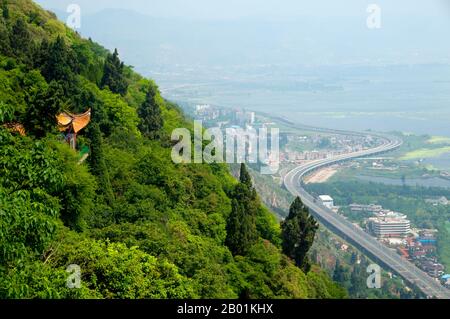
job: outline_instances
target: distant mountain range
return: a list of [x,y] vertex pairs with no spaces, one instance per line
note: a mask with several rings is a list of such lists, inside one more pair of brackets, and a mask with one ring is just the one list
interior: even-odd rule
[[[315,19],[307,17],[300,20],[273,20],[245,19],[230,21],[208,21],[154,18],[136,12],[119,9],[106,9],[94,14],[82,16],[82,27],[79,31],[84,36],[93,37],[111,49],[117,47],[124,58],[141,71],[153,66],[166,67],[177,65],[222,65],[283,64],[311,65],[344,64],[379,64],[449,62],[450,41],[440,41],[446,37],[449,24],[443,21],[431,21],[425,18],[421,21],[415,18],[414,23],[405,19],[395,19],[388,17],[382,20],[382,28],[377,30],[367,29],[365,17],[348,17]],[[68,13],[55,10],[59,18],[64,21]]]

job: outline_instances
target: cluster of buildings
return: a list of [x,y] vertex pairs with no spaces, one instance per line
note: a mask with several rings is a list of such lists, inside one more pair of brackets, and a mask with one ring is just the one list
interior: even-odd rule
[[297,164],[301,164],[307,161],[311,161],[316,160],[325,159],[353,152],[360,151],[355,148],[351,147],[347,149],[335,150],[320,150],[302,151],[302,152],[287,150],[281,153],[281,159],[283,162]]
[[371,205],[351,204],[349,207],[353,213],[359,213],[364,212],[373,215],[373,216],[367,219],[367,224],[369,231],[379,239],[388,238],[404,238],[411,233],[411,223],[405,214],[385,209],[381,205],[369,204]]
[[[385,209],[380,205],[373,204],[367,205],[357,204],[355,203],[348,206],[353,213],[366,213],[374,215],[366,219],[367,229],[382,242],[394,249],[404,258],[409,260],[433,278],[439,279],[442,284],[450,289],[450,274],[445,274],[445,266],[438,261],[437,254],[437,240],[438,230],[433,229],[413,230],[410,222],[405,214]],[[328,195],[322,195],[317,198],[318,202],[330,209],[335,210],[334,201],[332,197]]]
[[285,162],[300,164],[305,161],[309,161],[329,158],[333,156],[340,155],[346,152],[341,151],[324,151],[326,150],[320,151],[315,150],[311,151],[302,151],[304,152],[287,151],[282,153],[282,160]]
[[[310,161],[328,158],[366,149],[377,142],[370,137],[346,136],[338,135],[325,137],[321,134],[314,134],[306,136],[300,136],[292,134],[286,134],[287,145],[294,145],[294,147],[288,147],[280,153],[280,160],[284,163],[290,163],[301,164],[306,161]],[[193,108],[194,117],[212,125],[216,125],[222,128],[238,127],[243,128],[255,128],[255,129],[267,127],[274,123],[258,123],[255,112],[242,109],[231,109],[221,108],[207,104],[198,104]],[[304,145],[312,146],[317,149],[300,151]]]
[[413,262],[420,268],[433,278],[438,278],[442,279],[445,275],[445,266],[438,262],[436,255],[437,234],[437,230],[421,230],[417,236],[412,236],[406,239],[404,244],[398,247],[397,250],[403,257]]
[[236,109],[230,109],[220,108],[206,104],[199,104],[194,107],[194,115],[196,119],[204,121],[216,121],[218,122],[223,120],[224,125],[225,124],[238,126],[244,128],[254,125],[256,122],[256,114],[255,112]]
[[445,197],[444,196],[439,198],[434,198],[426,199],[425,201],[430,204],[434,206],[438,206],[443,205],[443,206],[450,205],[450,201]]
[[385,209],[380,205],[371,204],[371,205],[352,204],[348,207],[354,213],[362,212],[370,214],[374,216],[367,219],[367,229],[381,241],[393,248],[395,248],[402,257],[411,261],[433,278],[440,279],[443,285],[450,288],[450,275],[445,274],[445,266],[438,262],[437,253],[437,237],[438,231],[434,229],[428,230],[412,230],[410,222],[405,214]]
[[218,109],[208,104],[203,104],[201,105],[196,105],[195,110],[195,114],[196,118],[197,118],[204,121],[212,121],[217,119],[222,115],[221,110]]
[[[364,150],[371,146],[375,141],[369,137],[367,139],[363,137],[354,137],[340,136],[340,135],[325,137],[318,134],[314,134],[309,136],[287,136],[287,147],[282,153],[281,161],[288,163],[301,164],[306,161],[318,160]],[[304,149],[303,145],[308,145],[309,148],[313,147],[316,149],[310,150],[299,151],[299,149]]]

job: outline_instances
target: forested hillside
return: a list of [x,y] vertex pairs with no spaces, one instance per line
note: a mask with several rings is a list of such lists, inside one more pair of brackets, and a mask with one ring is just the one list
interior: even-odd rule
[[[0,298],[342,298],[347,295],[316,266],[305,265],[307,258],[294,252],[291,259],[282,253],[287,234],[294,238],[297,233],[296,226],[306,215],[297,210],[285,227],[290,231],[282,237],[282,228],[268,210],[263,208],[243,165],[240,181],[233,180],[226,166],[215,164],[174,164],[171,159],[170,134],[174,128],[191,126],[178,107],[162,98],[155,83],[138,75],[121,61],[118,52],[111,53],[91,40],[83,39],[58,21],[54,15],[42,9],[29,0],[1,0],[0,19]],[[58,130],[55,116],[61,112],[82,113],[92,109],[91,123],[78,136],[76,151],[71,149]],[[69,274],[65,271],[70,264],[79,265],[81,270],[81,289],[69,289],[66,284]],[[310,248],[312,238],[309,232],[303,248]],[[86,153],[90,154],[85,161],[79,161]],[[296,208],[305,210],[298,201]]]

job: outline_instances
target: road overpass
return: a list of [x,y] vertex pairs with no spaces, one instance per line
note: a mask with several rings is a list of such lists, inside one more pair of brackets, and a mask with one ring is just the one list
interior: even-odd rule
[[284,184],[288,191],[295,196],[300,196],[303,202],[310,210],[313,215],[324,225],[332,231],[357,247],[372,258],[376,262],[392,271],[402,277],[405,281],[418,287],[428,298],[450,299],[450,291],[441,285],[440,283],[410,262],[399,255],[393,250],[383,245],[359,227],[317,202],[315,198],[304,189],[303,178],[310,173],[321,168],[338,163],[364,157],[372,156],[382,154],[397,149],[402,145],[403,141],[399,138],[381,134],[363,133],[333,130],[314,128],[314,131],[318,131],[330,133],[350,135],[370,135],[378,138],[383,141],[382,145],[367,150],[341,155],[331,158],[318,160],[305,164],[299,166],[287,173],[284,178]]

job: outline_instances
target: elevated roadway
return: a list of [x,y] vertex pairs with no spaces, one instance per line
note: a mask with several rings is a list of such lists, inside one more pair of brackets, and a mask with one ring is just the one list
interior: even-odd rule
[[[359,227],[353,224],[346,219],[320,204],[314,197],[305,190],[303,182],[304,177],[314,171],[327,166],[359,158],[378,155],[397,149],[403,144],[403,141],[399,138],[388,135],[323,129],[304,126],[305,129],[321,132],[337,134],[362,136],[369,135],[382,141],[381,145],[374,148],[352,153],[345,154],[325,159],[317,160],[297,167],[288,172],[284,178],[284,184],[290,193],[301,198],[303,202],[310,210],[313,215],[323,224],[332,231],[351,243],[368,255],[379,264],[392,271],[403,278],[407,282],[416,286],[429,298],[450,299],[450,291],[444,287],[436,280],[407,260],[403,258],[393,250],[383,245]],[[286,124],[291,122],[284,120]],[[295,126],[299,129],[303,126]]]

